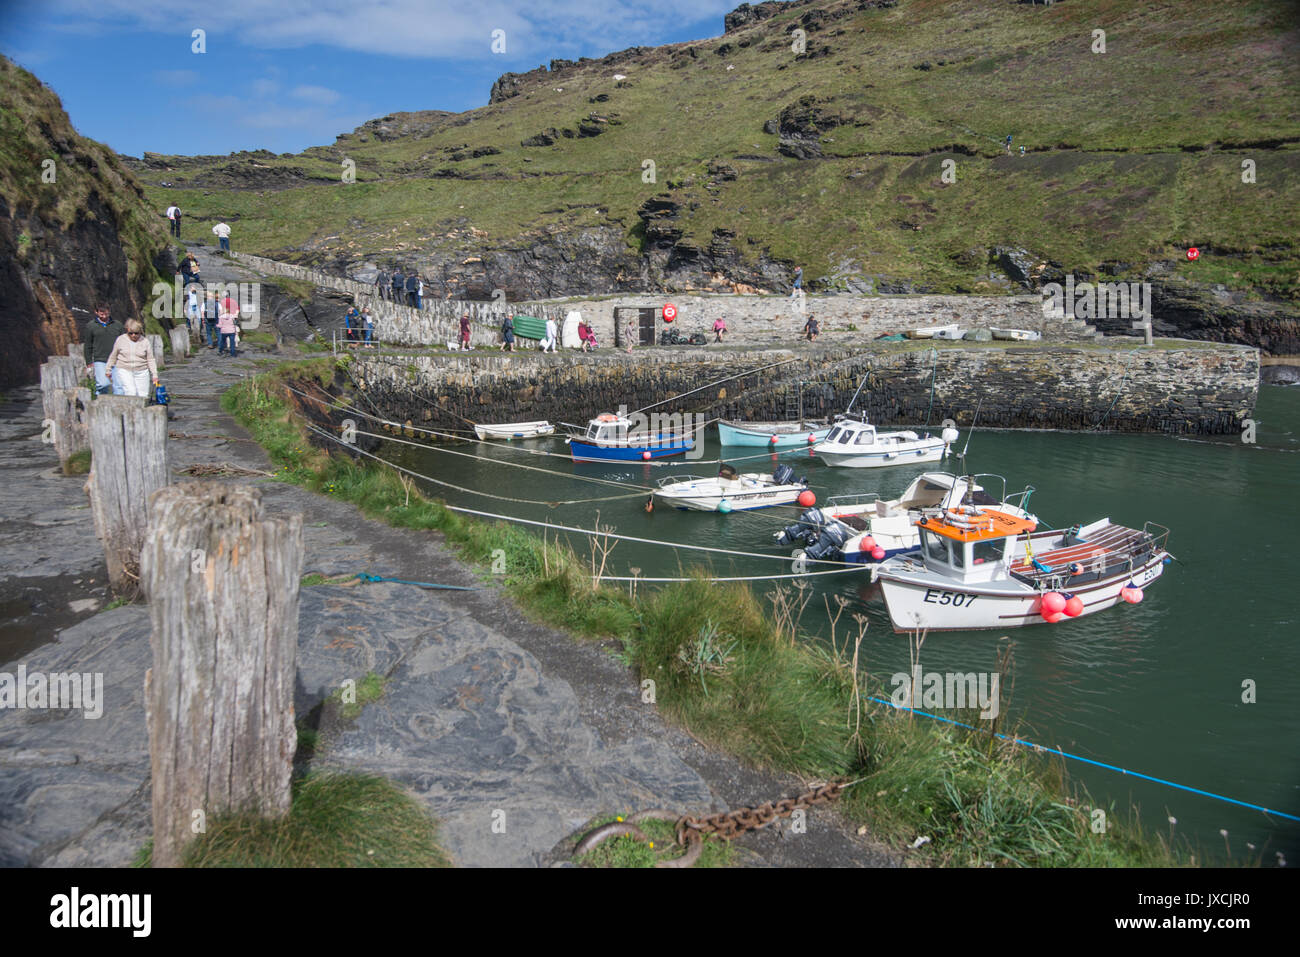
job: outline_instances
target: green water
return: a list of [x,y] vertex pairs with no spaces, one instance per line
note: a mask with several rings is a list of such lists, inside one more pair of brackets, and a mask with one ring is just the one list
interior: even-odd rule
[[[1005,475],[1009,492],[1033,484],[1032,510],[1051,526],[1061,527],[1105,517],[1137,528],[1150,519],[1172,529],[1168,548],[1179,559],[1146,591],[1146,600],[1068,622],[999,631],[930,634],[922,650],[926,671],[992,671],[1001,635],[1015,641],[1013,715],[1021,720],[1021,736],[1083,757],[1300,816],[1300,651],[1296,643],[1300,604],[1294,581],[1300,524],[1295,503],[1300,449],[1300,388],[1264,387],[1256,413],[1257,442],[1093,433],[976,431],[962,470],[959,463],[927,467]],[[718,465],[686,462],[607,466],[525,454],[521,450],[566,452],[558,439],[506,446],[472,442],[455,448],[487,458],[485,462],[432,450],[390,447],[386,456],[442,481],[503,496],[547,501],[588,499],[619,494],[619,489],[576,480],[575,475],[649,486],[669,474],[715,474]],[[1146,826],[1190,838],[1211,858],[1224,852],[1226,828],[1235,861],[1243,861],[1250,841],[1267,867],[1277,863],[1274,852],[1300,863],[1300,824],[1071,760],[1069,770],[1101,803],[1138,804]],[[643,510],[644,497],[552,507],[502,501],[431,485],[425,490],[456,505],[542,521],[591,527],[597,515],[621,534],[780,555],[770,536],[799,509],[723,514]],[[869,587],[867,573],[809,578],[815,592],[801,623],[815,641],[828,635],[824,596],[842,595],[871,620],[863,651],[869,670],[885,677],[908,669],[908,639],[892,632],[882,603]],[[611,553],[607,573],[671,576],[692,565],[711,563],[717,575],[760,575],[790,572],[789,563],[695,553],[656,545],[622,542]],[[830,495],[868,491],[892,499],[926,466],[857,470],[827,468],[804,451],[780,456],[808,478],[821,503]],[[728,460],[744,471],[770,471],[773,456],[739,461],[756,450],[728,449]],[[503,460],[554,470],[553,476],[507,467]],[[717,459],[721,451],[712,435],[703,450],[705,460]],[[1256,703],[1243,703],[1243,681],[1256,685]]]

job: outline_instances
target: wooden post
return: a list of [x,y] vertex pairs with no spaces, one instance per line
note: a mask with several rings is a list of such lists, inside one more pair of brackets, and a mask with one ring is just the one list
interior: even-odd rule
[[188,326],[177,326],[170,330],[170,341],[174,358],[188,357],[190,349],[190,334]]
[[143,397],[105,395],[97,398],[90,406],[90,444],[92,455],[92,469],[86,485],[97,535],[104,547],[110,582],[114,589],[121,591],[136,580],[140,551],[146,531],[149,495],[168,484],[166,407],[146,405]]
[[55,389],[52,399],[54,405],[53,414],[48,417],[53,420],[52,439],[62,467],[66,474],[69,460],[74,453],[90,447],[89,432],[89,422],[91,399],[90,389],[84,387]]
[[147,334],[146,338],[151,344],[157,368],[160,370],[164,367],[163,344],[162,336],[158,334]]
[[151,611],[153,664],[144,681],[152,773],[153,867],[178,867],[185,844],[193,837],[197,811],[207,820],[222,812],[250,812],[273,819],[287,814],[290,804],[290,778],[296,743],[294,696],[300,576],[302,571],[302,514],[265,518],[260,490],[252,487],[190,482],[161,489],[151,499],[151,519],[141,558],[141,578]]
[[84,361],[79,358],[75,359],[69,356],[53,356],[40,366],[40,383],[42,395],[43,416],[47,420],[57,421],[57,413],[60,407],[54,396],[54,392],[59,389],[77,388],[81,383],[85,367]]

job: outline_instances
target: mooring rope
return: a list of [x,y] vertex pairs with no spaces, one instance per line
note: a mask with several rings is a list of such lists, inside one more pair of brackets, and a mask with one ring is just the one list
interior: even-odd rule
[[[514,523],[605,538],[643,543],[680,549],[787,562],[791,560],[789,556],[758,553],[650,539],[598,530],[561,525],[450,505],[444,503],[443,507],[451,511]],[[345,443],[338,437],[309,423],[303,423],[307,429],[346,447],[356,453],[372,459],[395,470],[419,479],[443,485],[448,484],[395,464],[373,454]],[[850,566],[860,570],[861,566],[850,563],[822,559],[804,558],[804,563],[830,565],[843,568]]]
[[[1056,754],[1063,758],[1077,761],[1145,780],[1259,811],[1293,821],[1300,821],[1300,816],[1286,813],[1157,777],[1133,771],[1114,765],[1066,752],[1058,748],[1042,745],[1020,738],[993,731],[993,736],[1001,740],[1010,741],[1035,751]],[[896,704],[890,700],[869,695],[869,700],[915,714],[975,731],[981,730],[971,725],[946,717]]]

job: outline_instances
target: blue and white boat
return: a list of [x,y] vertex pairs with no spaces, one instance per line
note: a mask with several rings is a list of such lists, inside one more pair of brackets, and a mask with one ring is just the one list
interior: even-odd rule
[[832,426],[819,423],[797,422],[767,422],[739,423],[720,420],[718,424],[721,445],[779,449],[803,448],[817,443],[825,439]]
[[648,460],[683,454],[695,448],[695,438],[692,431],[651,433],[647,430],[635,428],[629,418],[605,412],[590,421],[585,431],[571,431],[565,440],[570,449],[572,460],[597,462],[608,461],[624,462]]

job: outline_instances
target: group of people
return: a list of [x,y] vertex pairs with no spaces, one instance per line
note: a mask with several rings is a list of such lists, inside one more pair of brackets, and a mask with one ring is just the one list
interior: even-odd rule
[[200,266],[191,250],[181,262],[180,267],[185,295],[185,315],[189,331],[205,345],[233,358],[237,356],[238,322],[241,309],[240,305],[228,292],[223,299],[218,299],[217,291],[205,289],[200,273]]
[[366,348],[373,348],[374,326],[374,319],[369,306],[362,307],[359,311],[356,307],[352,305],[345,315],[346,340],[350,342],[363,342]]
[[[164,215],[169,221],[170,235],[178,239],[181,238],[182,211],[174,202],[166,210]],[[220,250],[224,253],[230,253],[230,243],[231,227],[224,222],[220,222],[211,229],[219,240]]]
[[83,354],[86,365],[86,374],[94,376],[97,395],[110,394],[149,397],[151,387],[156,388],[159,384],[156,360],[140,320],[130,319],[124,324],[112,319],[108,305],[101,303],[95,307],[94,317],[87,323],[83,335]]
[[[557,352],[560,339],[558,325],[554,318],[548,318],[545,323],[545,335],[538,343],[542,352]],[[502,341],[498,347],[503,351],[513,351],[516,336],[513,313],[508,313],[504,318],[501,328]],[[599,347],[594,331],[585,321],[579,321],[577,331],[582,351],[589,352]],[[463,313],[460,322],[460,343],[462,349],[470,349],[470,313]]]
[[390,275],[381,271],[376,277],[375,284],[376,295],[383,299],[418,309],[422,308],[424,296],[424,280],[414,271],[406,276],[399,267]]

